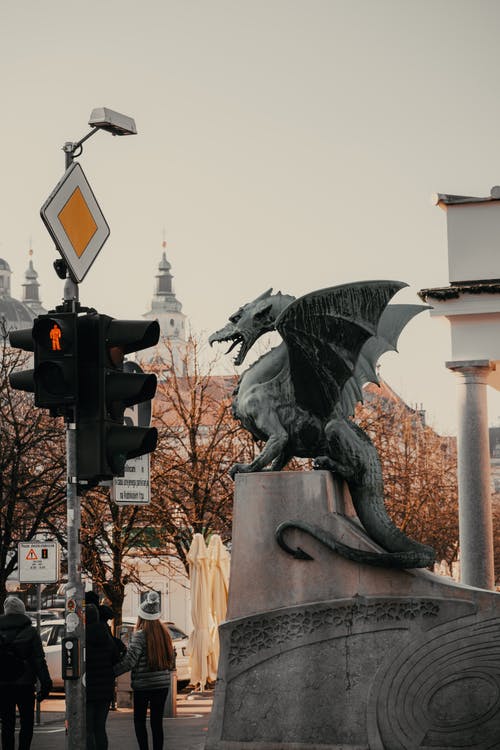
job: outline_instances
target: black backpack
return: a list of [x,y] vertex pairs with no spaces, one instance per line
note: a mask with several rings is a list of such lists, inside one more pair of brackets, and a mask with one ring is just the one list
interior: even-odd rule
[[9,683],[14,682],[23,674],[25,667],[25,660],[19,654],[16,645],[14,641],[17,635],[17,631],[12,635],[0,631],[0,682],[5,682]]

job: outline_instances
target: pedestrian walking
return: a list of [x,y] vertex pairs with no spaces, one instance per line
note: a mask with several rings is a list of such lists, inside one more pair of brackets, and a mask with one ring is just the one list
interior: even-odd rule
[[108,741],[106,731],[106,723],[111,702],[113,698],[115,677],[113,668],[119,657],[119,653],[106,623],[99,618],[99,611],[95,605],[87,604],[86,610],[86,714],[87,750],[108,750]]
[[115,620],[115,613],[109,605],[100,603],[99,596],[94,591],[90,590],[85,593],[85,602],[87,607],[90,604],[94,605],[97,609],[99,614],[99,620],[105,623],[111,636],[114,640],[120,657],[124,656],[127,650],[126,646],[120,638],[114,636],[109,625],[109,620]]
[[15,596],[8,596],[4,603],[4,615],[0,616],[0,710],[2,750],[14,750],[15,742],[16,706],[19,712],[20,723],[19,742],[19,750],[29,750],[32,742],[34,723],[35,689],[37,679],[40,687],[36,698],[41,701],[47,698],[52,688],[52,683],[47,666],[40,636],[30,618],[26,615],[25,606],[22,600]]
[[131,670],[131,684],[133,692],[134,726],[139,750],[148,750],[148,736],[146,724],[146,718],[148,706],[150,711],[150,723],[153,745],[153,750],[163,750],[164,739],[163,730],[163,714],[170,684],[170,671],[175,668],[175,653],[169,631],[160,621],[160,604],[157,592],[149,592],[146,598],[139,607],[137,624],[126,654],[115,666],[115,676]]

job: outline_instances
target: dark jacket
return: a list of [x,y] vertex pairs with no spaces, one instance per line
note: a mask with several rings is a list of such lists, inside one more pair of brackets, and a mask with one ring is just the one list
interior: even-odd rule
[[134,632],[126,654],[115,667],[114,671],[116,675],[124,673],[131,670],[131,686],[133,690],[146,690],[168,688],[170,685],[170,670],[160,670],[154,671],[150,670],[147,661],[147,654],[146,635],[143,629]]
[[98,701],[111,701],[114,689],[114,673],[113,666],[119,657],[118,650],[106,623],[102,621],[87,623],[86,630],[86,692],[87,700]]
[[34,685],[37,677],[40,681],[42,695],[48,695],[52,685],[46,662],[41,639],[30,618],[24,614],[7,614],[0,617],[0,631],[10,636],[15,635],[13,642],[17,655],[24,660],[24,670],[20,677],[14,682],[3,680],[0,673],[0,684]]

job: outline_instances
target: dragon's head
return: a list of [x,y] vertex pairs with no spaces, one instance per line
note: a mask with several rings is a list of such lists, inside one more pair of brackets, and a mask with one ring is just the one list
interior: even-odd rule
[[216,342],[230,341],[231,344],[227,352],[228,354],[235,346],[240,345],[234,360],[235,365],[241,365],[252,346],[259,337],[265,333],[274,330],[276,318],[279,314],[294,298],[280,293],[272,295],[272,287],[252,301],[239,308],[234,314],[229,317],[229,323],[223,328],[212,334],[208,339],[211,346]]

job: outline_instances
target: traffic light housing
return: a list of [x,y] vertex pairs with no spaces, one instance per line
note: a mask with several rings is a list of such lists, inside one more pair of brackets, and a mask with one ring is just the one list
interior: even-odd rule
[[[9,380],[10,386],[14,389],[34,393],[35,389],[34,376],[34,369],[13,371],[9,375]],[[10,346],[27,352],[34,352],[34,344],[32,327],[28,329],[15,330],[9,332],[9,340]]]
[[12,347],[34,352],[34,369],[14,372],[10,375],[10,385],[15,389],[33,392],[35,406],[49,409],[52,416],[66,415],[69,408],[75,404],[78,390],[77,375],[77,315],[73,312],[54,312],[38,316],[34,321],[32,329],[26,329],[10,332],[9,339]]
[[90,313],[78,319],[79,358],[78,363],[79,388],[77,430],[77,474],[79,480],[92,484],[124,474],[126,460],[154,451],[157,441],[157,432],[155,428],[123,425],[124,408],[153,399],[156,389],[156,375],[123,371],[124,355],[154,346],[158,342],[160,331],[158,321],[139,321],[117,320],[109,316],[96,313]]

